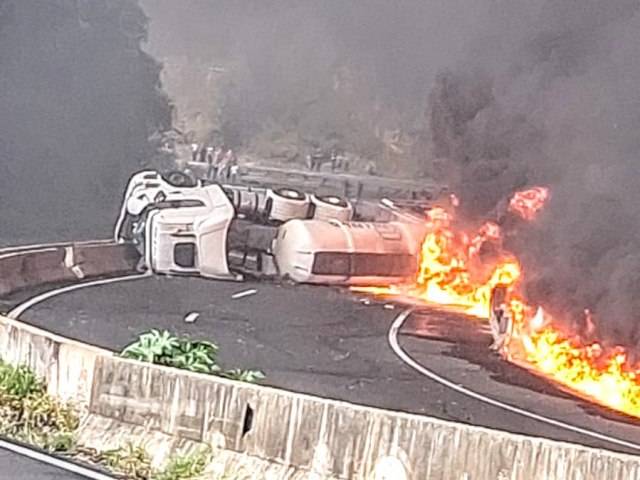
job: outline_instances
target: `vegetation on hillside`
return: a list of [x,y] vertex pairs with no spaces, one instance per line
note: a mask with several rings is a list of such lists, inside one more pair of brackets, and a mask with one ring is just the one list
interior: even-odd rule
[[236,368],[225,370],[217,361],[218,347],[215,343],[203,340],[192,340],[187,337],[177,337],[166,330],[161,331],[153,329],[142,334],[132,343],[124,348],[121,353],[122,357],[155,364],[178,368],[194,372],[215,375],[245,382],[256,383],[265,378],[264,373],[258,370]]

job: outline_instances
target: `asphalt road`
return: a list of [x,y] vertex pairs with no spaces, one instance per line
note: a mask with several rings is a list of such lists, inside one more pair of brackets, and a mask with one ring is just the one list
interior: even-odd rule
[[[138,280],[87,288],[49,299],[27,311],[21,319],[57,333],[113,349],[121,349],[140,333],[153,327],[216,341],[220,346],[219,360],[226,367],[256,367],[265,371],[267,385],[379,407],[429,415],[444,419],[637,454],[637,450],[598,440],[507,411],[457,392],[420,374],[403,363],[389,347],[387,337],[390,325],[404,307],[396,306],[392,311],[383,300],[364,305],[360,297],[341,290],[324,287],[297,286],[257,283],[218,282],[195,278],[146,277]],[[640,423],[570,396],[543,380],[492,355],[488,349],[490,339],[485,325],[456,314],[428,310],[411,316],[401,331],[400,344],[415,359],[440,375],[480,393],[520,407],[526,410],[631,442],[640,443]],[[200,319],[188,325],[183,319],[189,312],[200,312]],[[235,300],[232,295],[253,288],[259,291],[255,294]]]
[[70,473],[62,469],[40,462],[4,449],[0,448],[0,479],[5,480],[80,480],[86,478],[82,476]]

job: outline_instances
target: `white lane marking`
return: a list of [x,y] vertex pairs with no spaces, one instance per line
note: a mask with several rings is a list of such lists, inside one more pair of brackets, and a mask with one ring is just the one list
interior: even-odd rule
[[111,476],[96,471],[75,463],[72,463],[56,457],[53,457],[39,451],[10,442],[4,440],[0,440],[0,448],[58,468],[93,480],[114,480],[118,478]]
[[151,275],[149,272],[144,274],[137,274],[96,280],[88,282],[79,283],[51,290],[31,298],[12,309],[7,315],[10,318],[17,320],[24,312],[37,304],[55,296],[84,288],[124,281],[134,280],[147,277]]
[[550,418],[534,413],[530,412],[483,395],[451,381],[424,367],[403,350],[398,341],[398,334],[400,329],[409,316],[413,313],[413,309],[408,309],[395,318],[389,331],[388,336],[388,341],[390,346],[396,355],[405,363],[421,374],[435,381],[460,393],[490,405],[563,429],[584,435],[593,438],[626,447],[631,449],[640,451],[640,445],[579,427]]
[[74,245],[83,245],[104,244],[113,243],[112,240],[106,240],[92,240],[77,242],[61,242],[45,244],[37,244],[18,246],[11,246],[0,248],[0,258],[10,257],[20,253],[31,253],[31,251],[35,252],[52,250],[58,247]]
[[237,299],[256,294],[258,290],[256,289],[249,289],[234,294],[230,296],[233,299]]

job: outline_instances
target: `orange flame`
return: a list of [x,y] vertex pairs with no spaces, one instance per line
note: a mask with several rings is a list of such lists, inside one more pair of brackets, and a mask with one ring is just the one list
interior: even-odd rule
[[[490,260],[482,257],[482,248],[488,242],[500,242],[502,233],[498,224],[488,222],[481,226],[477,234],[473,236],[454,228],[452,214],[442,208],[434,208],[427,213],[427,234],[422,244],[418,273],[412,284],[360,289],[375,294],[398,295],[437,305],[445,305],[458,311],[487,319],[491,314],[491,295],[496,286],[508,286],[509,295],[507,307],[511,322],[502,353],[507,360],[518,364],[547,377],[584,397],[611,408],[640,418],[640,364],[630,365],[628,354],[621,347],[606,351],[601,344],[570,335],[559,328],[552,317],[541,308],[533,309],[517,296],[517,285],[523,274],[520,264],[512,254],[502,253]],[[508,209],[531,221],[550,197],[548,189],[539,186],[513,195]],[[590,312],[585,311],[586,339],[595,332]]]
[[357,288],[358,291],[382,295],[401,295],[429,303],[443,305],[477,317],[488,318],[490,307],[492,290],[498,285],[513,285],[520,277],[520,265],[514,257],[508,254],[502,255],[497,260],[488,263],[477,260],[477,256],[486,242],[499,240],[501,236],[500,227],[493,222],[486,222],[470,241],[468,234],[454,230],[452,223],[453,217],[443,208],[437,207],[427,212],[427,222],[428,232],[422,243],[420,263],[417,275],[413,284],[388,287],[373,287]]
[[[580,339],[566,334],[553,324],[553,320],[541,308],[534,318],[528,321],[524,309],[517,306],[518,300],[515,309],[511,308],[513,319],[512,333],[505,355],[508,360],[540,373],[565,386],[584,397],[608,407],[636,417],[640,417],[640,368],[636,365],[629,365],[627,352],[623,348],[618,347],[608,350],[597,342],[583,344]],[[534,324],[540,315],[545,316],[546,327],[537,330]]]
[[532,221],[538,212],[542,209],[547,201],[550,197],[549,189],[545,187],[533,187],[533,188],[515,193],[509,203],[508,211],[516,213],[526,220]]

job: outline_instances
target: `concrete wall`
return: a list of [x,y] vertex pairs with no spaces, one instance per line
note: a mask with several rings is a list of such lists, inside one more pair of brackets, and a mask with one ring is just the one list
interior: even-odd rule
[[[574,445],[527,437],[424,417],[380,410],[259,386],[247,384],[116,358],[110,352],[65,339],[0,316],[0,355],[5,359],[30,365],[48,379],[51,393],[74,398],[89,411],[80,434],[82,441],[96,448],[109,447],[128,439],[145,440],[153,446],[157,462],[177,448],[191,448],[202,443],[212,444],[219,453],[215,461],[224,469],[229,465],[246,467],[248,475],[238,478],[304,479],[349,478],[371,480],[627,480],[640,479],[640,458]],[[119,263],[122,249],[110,247],[103,255],[92,249],[78,251],[96,267],[111,252]],[[106,270],[111,272],[124,267],[126,262]],[[51,265],[47,257],[40,265]]]
[[139,255],[131,245],[112,244],[101,242],[89,242],[66,245],[40,248],[32,251],[12,252],[0,255],[0,297],[8,296],[20,290],[36,286],[64,282],[73,282],[87,278],[98,277],[103,277],[133,272]]
[[92,389],[96,358],[110,358],[112,352],[54,335],[12,319],[0,317],[0,356],[5,360],[17,364],[26,364],[33,368],[40,376],[47,379],[49,392],[65,399],[71,399],[83,405],[88,406]]
[[[539,480],[640,479],[640,458],[448,422],[426,417],[385,411],[258,386],[227,381],[194,374],[172,372],[160,367],[144,365],[112,357],[100,357],[96,363],[94,386],[90,407],[92,413],[177,437],[224,446],[228,450],[244,453],[281,465],[294,465],[300,473],[309,476],[366,479],[375,478],[437,480]],[[376,470],[387,470],[387,476],[376,477]],[[252,411],[252,422],[246,421],[248,409]]]

